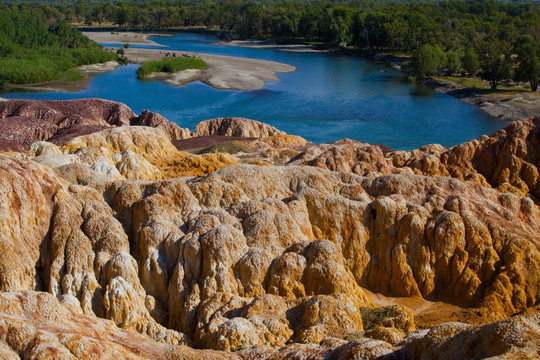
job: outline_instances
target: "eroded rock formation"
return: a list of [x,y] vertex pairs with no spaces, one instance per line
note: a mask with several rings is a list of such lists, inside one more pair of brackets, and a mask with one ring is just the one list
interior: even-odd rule
[[196,132],[197,136],[209,136],[213,135],[230,136],[265,138],[274,135],[283,135],[285,133],[267,124],[245,118],[233,117],[229,117],[227,118],[217,118],[204,121],[198,124],[196,128]]
[[522,196],[529,196],[540,202],[540,117],[527,120],[514,122],[491,136],[484,135],[476,139],[448,148],[438,145],[427,145],[412,151],[391,151],[383,147],[347,140],[325,145],[315,145],[307,149],[294,160],[292,164],[316,166],[334,171],[344,171],[366,176],[407,173],[431,176],[449,176],[462,180],[477,182],[486,186],[496,188],[503,192],[510,192]]
[[[534,169],[538,169],[538,120],[519,122],[495,135],[447,149],[432,145],[407,153],[347,140],[332,144],[314,145],[290,135],[272,135],[262,139],[220,144],[199,155],[177,151],[165,129],[139,126],[115,127],[72,139],[59,146],[46,142],[33,143],[26,153],[0,157],[0,355],[15,358],[49,357],[82,358],[91,352],[104,359],[115,353],[128,357],[280,359],[373,359],[450,358],[490,356],[533,356],[538,353],[540,280],[540,209],[534,201]],[[454,307],[453,319],[475,323],[500,322],[478,326],[451,322],[420,331],[414,313],[437,301]],[[410,298],[413,309],[388,303]],[[492,179],[499,179],[522,192],[510,192]],[[164,123],[146,113],[147,125]],[[294,158],[285,166],[272,166],[285,158]],[[191,347],[218,350],[227,352],[199,352]],[[493,155],[480,165],[484,153]],[[236,148],[233,155],[219,152]],[[94,335],[106,330],[105,338]]]
[[59,101],[45,100],[36,101],[28,100],[12,100],[0,102],[0,125],[3,130],[0,134],[0,152],[11,151],[26,151],[35,141],[47,141],[60,145],[78,136],[90,134],[107,128],[128,125],[148,126],[160,128],[168,135],[170,140],[184,139],[192,136],[191,132],[167,120],[160,115],[145,111],[138,118],[130,108],[121,103],[100,99],[82,99],[80,100]]

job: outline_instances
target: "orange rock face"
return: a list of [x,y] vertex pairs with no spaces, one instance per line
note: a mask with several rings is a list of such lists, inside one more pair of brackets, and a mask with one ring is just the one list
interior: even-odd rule
[[[219,153],[195,155],[178,151],[161,129],[130,126],[108,129],[68,141],[60,147],[46,143],[33,144],[27,153],[10,157],[0,155],[0,353],[4,358],[62,358],[109,357],[114,353],[129,357],[280,359],[423,358],[452,358],[488,356],[530,356],[540,349],[537,308],[540,297],[540,209],[535,202],[534,169],[538,169],[538,121],[532,120],[512,125],[503,132],[448,149],[432,145],[407,153],[345,140],[334,144],[308,147],[285,167],[235,164],[240,157]],[[401,306],[376,307],[372,294],[395,298],[446,302],[463,311],[462,321],[467,313],[477,314],[475,322],[500,321],[477,327],[460,323],[444,323],[431,329],[417,330],[413,311]],[[251,142],[249,147],[266,151],[282,148],[302,150],[307,145],[303,139],[279,135]],[[493,154],[494,163],[480,165],[481,154]],[[191,347],[221,351],[195,350]]]
[[245,118],[231,117],[229,118],[217,118],[204,121],[198,124],[196,128],[196,132],[197,136],[209,136],[213,135],[230,136],[250,137],[265,138],[274,135],[283,135],[285,133],[267,124]]
[[445,148],[439,145],[427,145],[409,152],[401,151],[391,151],[383,147],[347,140],[342,140],[332,144],[318,145],[309,148],[293,160],[293,164],[315,166],[334,171],[343,171],[365,176],[375,176],[389,174],[414,174],[430,176],[449,176],[465,181],[474,181],[483,185],[519,195],[532,197],[536,201],[540,201],[540,182],[539,178],[540,160],[540,117],[527,120],[513,122],[504,129],[497,132],[491,136],[484,136],[450,148]]

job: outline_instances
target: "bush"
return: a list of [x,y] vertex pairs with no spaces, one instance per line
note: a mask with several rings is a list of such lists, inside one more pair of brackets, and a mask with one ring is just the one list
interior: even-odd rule
[[206,69],[207,65],[202,59],[194,58],[183,57],[181,58],[165,58],[159,61],[154,61],[144,62],[137,71],[137,75],[140,79],[153,73],[159,72],[172,73],[177,72],[188,69]]

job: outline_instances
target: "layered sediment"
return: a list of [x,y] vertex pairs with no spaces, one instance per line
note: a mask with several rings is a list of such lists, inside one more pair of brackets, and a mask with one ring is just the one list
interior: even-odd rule
[[[79,125],[97,119],[107,124],[105,129],[55,144],[43,141],[28,145],[23,152],[0,155],[0,352],[6,358],[108,358],[118,353],[127,358],[334,359],[442,359],[499,357],[506,358],[535,357],[540,352],[538,303],[540,296],[540,209],[538,205],[538,170],[540,166],[539,119],[517,122],[491,136],[486,136],[448,149],[433,144],[410,152],[395,152],[385,147],[346,140],[321,146],[250,120],[211,120],[198,127],[196,134],[178,130],[157,114],[144,113],[139,117],[120,106],[122,116],[100,111],[71,122]],[[248,140],[224,142],[193,153],[179,152],[170,139],[186,136],[251,136]],[[436,325],[424,323],[420,314],[437,301],[453,311],[440,313]],[[26,111],[22,116],[41,116],[37,124],[48,123],[57,126],[70,116]],[[141,126],[130,126],[134,118],[140,119]]]

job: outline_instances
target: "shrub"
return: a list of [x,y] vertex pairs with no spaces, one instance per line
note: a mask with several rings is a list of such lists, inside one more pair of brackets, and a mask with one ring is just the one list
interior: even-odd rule
[[177,72],[188,69],[206,69],[207,65],[202,59],[194,58],[189,58],[184,57],[180,58],[165,58],[159,61],[154,61],[144,62],[137,71],[137,75],[140,79],[153,73],[159,72],[172,73]]

